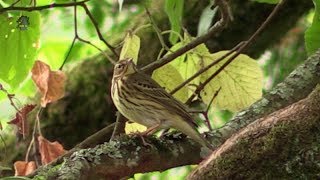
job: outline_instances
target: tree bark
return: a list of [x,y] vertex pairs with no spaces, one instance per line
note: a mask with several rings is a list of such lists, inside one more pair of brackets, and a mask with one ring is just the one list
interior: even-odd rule
[[294,179],[320,179],[320,168],[319,164],[320,160],[320,103],[320,84],[319,84],[308,97],[298,102],[277,111],[265,117],[258,119],[235,134],[216,150],[188,177],[193,180],[202,179]]
[[[209,134],[208,138],[217,149],[203,165],[201,170],[196,171],[192,178],[198,177],[198,173],[208,174],[213,177],[219,177],[220,174],[205,173],[217,165],[208,166],[204,166],[213,163],[222,163],[214,172],[225,173],[231,172],[241,164],[260,163],[263,165],[255,167],[253,166],[243,167],[235,171],[240,176],[225,176],[228,177],[258,177],[267,170],[254,174],[246,173],[250,167],[252,172],[262,170],[267,165],[271,165],[282,168],[287,165],[292,169],[296,170],[295,163],[310,163],[310,161],[296,161],[295,157],[298,152],[308,152],[307,149],[315,146],[319,143],[315,135],[319,133],[319,100],[319,88],[311,97],[297,103],[296,102],[307,97],[320,81],[320,49],[318,52],[306,60],[304,64],[300,66],[288,76],[285,80],[264,96],[261,100],[255,103],[248,109],[240,113],[225,126]],[[203,152],[198,145],[187,138],[179,136],[174,138],[168,137],[159,140],[152,138],[145,139],[151,146],[143,146],[140,137],[133,138],[124,134],[119,139],[91,148],[77,151],[59,167],[52,168],[46,175],[46,178],[57,179],[87,179],[89,178],[116,179],[138,173],[154,171],[161,171],[173,167],[190,164],[195,164],[201,161]],[[303,164],[297,167],[304,171],[305,175],[309,177],[315,174],[316,167],[311,171],[306,171]],[[218,158],[218,155],[230,155],[230,161],[225,161]],[[289,164],[285,164],[282,158],[286,157]],[[273,159],[267,159],[265,153],[270,155]],[[288,151],[293,149],[294,151],[291,155]],[[49,169],[43,169],[41,175]],[[314,163],[319,159],[313,157]],[[236,138],[242,139],[236,143]],[[286,177],[292,177],[289,172]],[[253,152],[248,153],[251,147]],[[236,134],[230,138],[231,134]],[[221,147],[218,146],[225,142]],[[243,158],[245,155],[250,157]],[[273,115],[267,115],[274,112]],[[272,175],[273,171],[268,174]],[[251,122],[255,122],[248,126]],[[253,150],[257,150],[255,154]],[[225,167],[233,167],[228,169]],[[240,132],[237,131],[242,128]]]

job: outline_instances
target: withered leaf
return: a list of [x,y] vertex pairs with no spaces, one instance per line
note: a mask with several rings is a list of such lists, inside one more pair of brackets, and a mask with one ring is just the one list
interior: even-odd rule
[[17,126],[18,128],[18,132],[24,136],[28,134],[28,128],[27,117],[28,113],[32,111],[35,107],[37,105],[29,104],[28,104],[23,107],[23,108],[18,111],[20,112],[16,112],[16,114],[15,118],[11,120],[8,124],[13,124]]
[[15,175],[16,176],[25,176],[33,172],[36,168],[36,163],[33,161],[25,162],[27,161],[17,161],[14,163]]
[[42,136],[38,136],[39,148],[39,149],[41,156],[42,165],[48,164],[49,163],[54,160],[61,155],[63,155],[66,151],[60,143],[56,141],[55,142],[51,142],[46,139]]
[[45,63],[38,60],[34,63],[34,65],[32,69],[32,78],[42,95],[41,102],[41,106],[45,108],[47,104],[55,101],[63,97],[64,95],[64,90],[65,74],[61,71],[60,70],[56,71],[51,71],[49,65],[45,64]]

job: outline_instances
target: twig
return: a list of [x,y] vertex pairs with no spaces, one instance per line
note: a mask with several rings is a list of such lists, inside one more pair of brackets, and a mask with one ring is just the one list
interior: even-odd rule
[[110,57],[101,49],[95,45],[93,44],[89,41],[85,40],[80,37],[78,33],[77,18],[77,6],[74,6],[74,36],[73,40],[66,57],[65,58],[62,64],[59,69],[59,70],[63,70],[62,69],[67,61],[75,44],[76,40],[80,40],[78,41],[83,42],[92,46],[97,49],[104,55],[105,55],[108,60],[113,64],[115,64],[115,61]]
[[118,135],[122,133],[124,133],[124,131],[126,120],[125,118],[121,113],[117,112],[117,116],[114,129],[112,135],[110,139],[110,141],[114,140],[114,138]]
[[14,106],[14,108],[21,116],[21,111],[19,109],[15,104],[13,101],[13,99],[15,95],[14,94],[10,94],[3,86],[0,82],[0,91],[3,91],[7,96],[10,102],[10,104],[13,108]]
[[72,50],[77,39],[76,35],[75,37],[74,37],[68,52],[62,64],[59,69],[59,70],[63,70],[62,69],[67,61],[69,56],[70,56]]
[[[36,118],[37,128],[38,134],[42,136],[41,128],[40,121],[40,117],[43,110],[43,109],[44,108],[40,107],[37,113]],[[34,137],[36,134],[37,133],[33,133]]]
[[222,66],[207,79],[206,80],[205,82],[201,83],[200,84],[196,89],[194,94],[192,94],[190,98],[187,100],[186,104],[189,104],[194,99],[195,95],[200,93],[201,90],[215,77],[228,65],[246,48],[255,40],[258,35],[262,32],[272,19],[279,10],[282,5],[284,4],[285,0],[281,0],[283,1],[279,2],[267,18],[252,36],[242,45],[241,46]]
[[113,60],[115,59],[113,59],[104,51],[94,44],[89,41],[85,40],[80,37],[77,37],[77,39],[81,42],[83,42],[90,45],[100,51],[112,64],[116,64],[116,61]]
[[34,134],[36,133],[37,125],[37,121],[35,121],[34,124],[32,136],[32,138],[28,146],[28,147],[25,157],[25,161],[28,162],[29,155],[32,147],[33,146],[35,141],[35,137]]
[[189,113],[199,113],[203,115],[205,119],[205,121],[207,125],[209,130],[211,131],[213,130],[209,120],[208,113],[211,106],[213,102],[213,101],[217,96],[221,89],[221,86],[214,94],[207,107],[206,110],[201,110],[189,111]]
[[35,144],[36,143],[35,140],[38,134],[42,136],[42,135],[40,127],[40,115],[43,109],[44,108],[40,107],[37,113],[36,117],[36,121],[34,121],[34,125],[33,129],[32,138],[29,144],[25,158],[25,161],[28,162],[28,160],[30,153],[32,147],[34,146],[35,150],[37,148]]
[[192,81],[192,80],[208,70],[212,67],[217,64],[230,55],[234,52],[238,50],[245,42],[240,42],[239,44],[234,47],[234,48],[229,51],[224,55],[219,58],[218,59],[207,66],[200,70],[192,76],[186,80],[170,92],[170,94],[174,94],[175,93],[187,84]]
[[173,53],[167,55],[157,61],[155,61],[144,67],[141,70],[148,74],[149,73],[158,68],[159,68],[175,59],[176,58],[192,49],[205,42],[214,34],[220,31],[224,28],[225,28],[230,19],[229,10],[227,2],[224,0],[216,0],[215,2],[219,8],[221,16],[221,19],[212,26],[207,33],[195,39],[189,43],[179,49]]
[[162,45],[162,49],[163,48],[168,51],[169,51],[170,48],[166,45],[161,34],[161,31],[157,25],[154,21],[151,15],[151,14],[146,6],[145,5],[145,9],[146,13],[148,16],[151,24],[156,33],[161,45]]
[[7,149],[7,145],[2,135],[0,133],[0,138],[2,142],[4,147],[4,151],[5,151],[3,155],[5,156],[3,157],[7,157],[8,155]]
[[215,93],[209,103],[207,107],[206,111],[205,111],[202,113],[205,118],[205,120],[210,131],[211,131],[213,130],[209,120],[208,113],[210,108],[212,104],[214,99],[216,98],[219,93],[221,89],[221,86]]
[[2,12],[9,11],[39,11],[47,9],[57,8],[62,7],[67,7],[80,6],[91,0],[85,0],[83,1],[68,3],[54,3],[47,5],[31,7],[19,7],[11,6],[3,8],[0,9],[0,15]]
[[116,57],[117,58],[119,58],[119,56],[117,52],[116,52],[114,47],[109,44],[103,37],[99,29],[98,24],[91,13],[86,5],[87,4],[82,3],[84,4],[81,4],[81,5],[84,9],[86,13],[89,17],[89,18],[94,26],[98,35],[99,39],[104,42],[104,43],[113,53]]
[[13,7],[14,6],[22,0],[16,0],[16,1],[12,3],[9,7]]

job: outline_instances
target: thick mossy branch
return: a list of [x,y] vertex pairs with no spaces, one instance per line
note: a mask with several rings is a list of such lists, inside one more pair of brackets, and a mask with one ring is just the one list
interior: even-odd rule
[[99,145],[93,148],[85,149],[77,151],[69,158],[53,173],[47,174],[46,179],[92,179],[96,178],[111,179],[119,179],[123,177],[129,176],[135,173],[140,172],[161,171],[170,168],[190,164],[197,164],[201,159],[201,151],[197,144],[187,138],[179,136],[175,137],[166,137],[163,139],[158,140],[154,138],[144,138],[151,145],[144,145],[142,142],[141,137],[137,136],[131,136],[123,135],[113,141]]
[[278,179],[315,179],[319,178],[320,165],[320,151],[319,147],[320,141],[320,83],[309,97],[280,110],[275,112],[252,123],[231,137],[221,146],[204,162],[199,167],[189,178],[193,179],[269,179],[270,177]]

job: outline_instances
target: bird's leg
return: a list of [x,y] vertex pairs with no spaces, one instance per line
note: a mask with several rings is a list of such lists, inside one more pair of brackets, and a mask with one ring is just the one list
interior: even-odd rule
[[144,146],[148,146],[152,147],[152,145],[151,144],[146,142],[143,136],[145,136],[140,133],[138,135],[141,139]]
[[149,128],[145,131],[140,134],[147,136],[152,134],[156,132],[160,126],[161,124],[161,122]]
[[152,134],[156,132],[160,126],[161,124],[161,122],[157,124],[148,128],[147,130],[141,133],[139,133],[139,135],[143,143],[143,145],[148,146],[152,147],[151,146],[151,144],[147,143],[144,138],[143,136],[147,136]]

